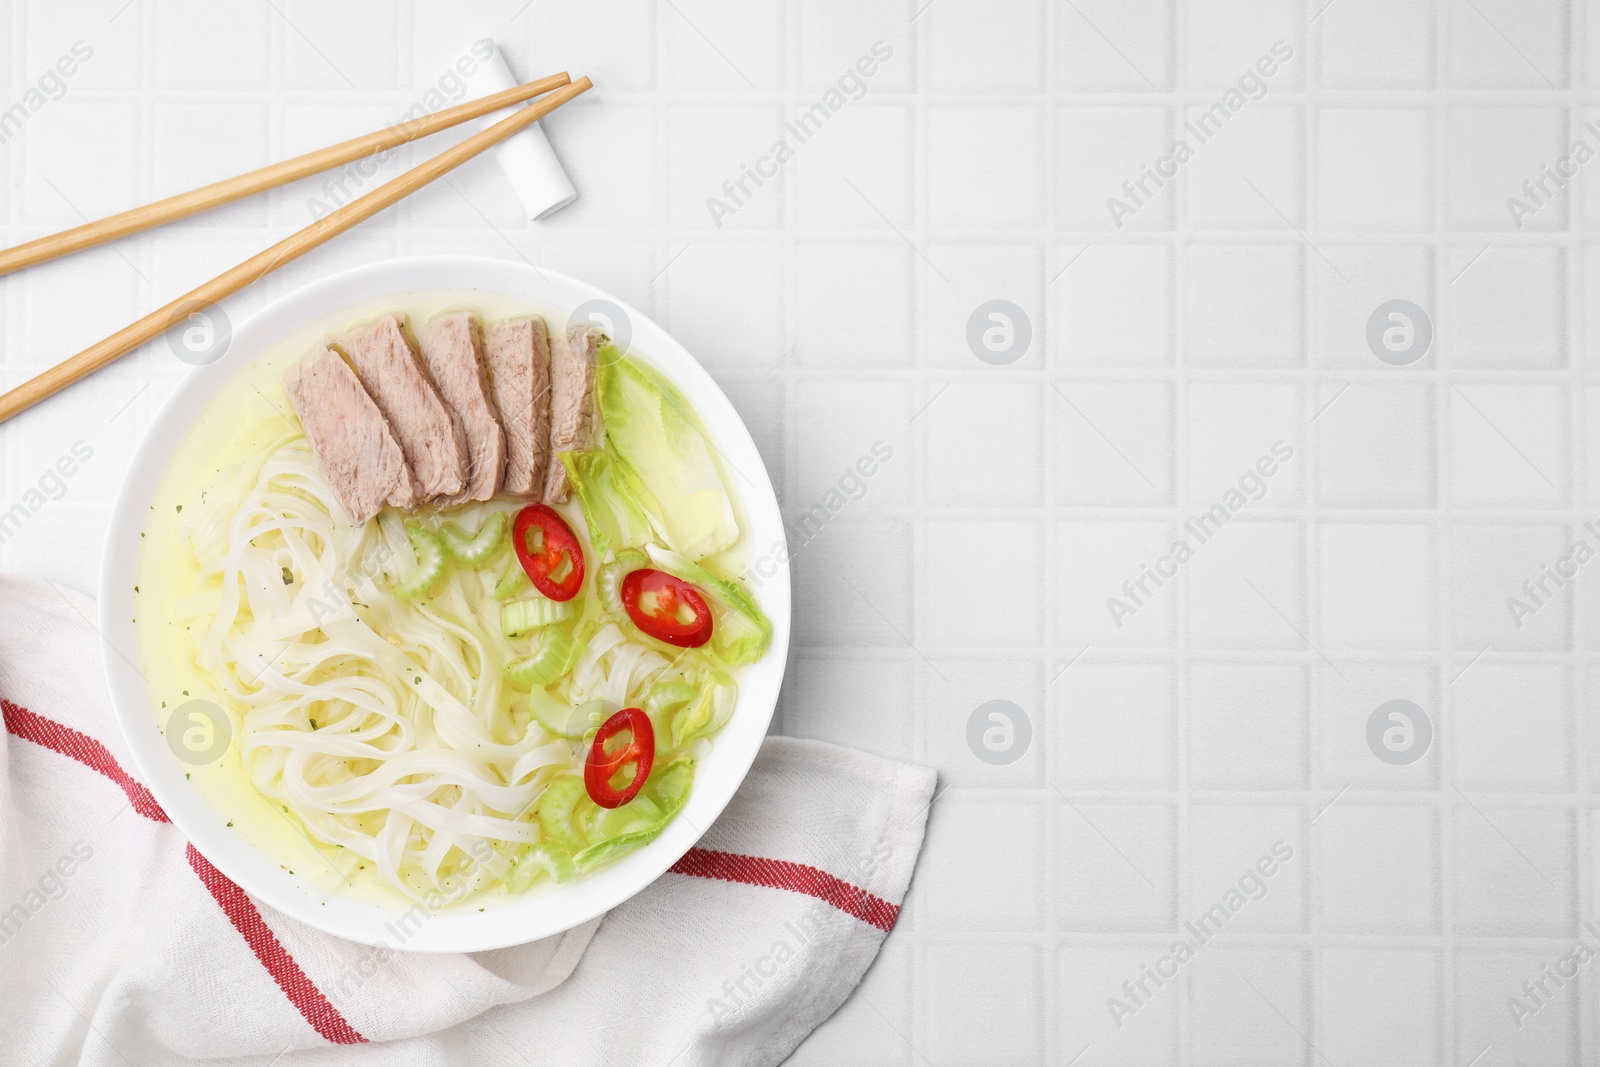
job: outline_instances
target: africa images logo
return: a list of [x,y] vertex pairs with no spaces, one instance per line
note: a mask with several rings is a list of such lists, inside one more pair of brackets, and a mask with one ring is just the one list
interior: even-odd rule
[[1224,927],[1252,901],[1258,901],[1269,895],[1270,879],[1289,863],[1295,854],[1294,847],[1282,839],[1272,842],[1268,854],[1263,854],[1238,877],[1234,886],[1230,886],[1218,901],[1183,925],[1190,937],[1181,937],[1173,943],[1169,951],[1157,959],[1154,965],[1141,965],[1141,975],[1122,984],[1122,996],[1107,997],[1107,1007],[1117,1028],[1122,1029],[1126,1018],[1137,1014],[1167,982],[1176,978],[1180,968],[1193,959],[1197,952],[1220,934]]
[[1140,175],[1122,182],[1123,197],[1113,196],[1107,199],[1106,205],[1114,226],[1120,230],[1125,219],[1139,212],[1194,157],[1199,148],[1217,136],[1228,121],[1250,103],[1264,98],[1269,91],[1268,80],[1294,58],[1294,48],[1282,39],[1271,44],[1270,54],[1263,54],[1238,77],[1235,88],[1230,88],[1209,107],[1183,123],[1183,129],[1195,140],[1192,145],[1188,137],[1179,137],[1167,152],[1155,160],[1154,165],[1142,162]]
[[1184,521],[1183,530],[1186,535],[1173,542],[1166,554],[1157,559],[1154,565],[1142,562],[1139,576],[1123,581],[1121,595],[1108,597],[1106,603],[1111,620],[1117,629],[1153,599],[1158,591],[1179,574],[1180,568],[1192,559],[1198,549],[1218,534],[1224,525],[1250,503],[1263,499],[1269,492],[1269,479],[1295,456],[1294,447],[1280,439],[1237,479],[1236,487],[1230,486],[1219,500],[1198,515]]
[[741,163],[739,176],[724,180],[721,187],[722,196],[707,197],[706,206],[715,228],[722,229],[725,219],[738,213],[768,181],[776,178],[782,168],[794,158],[798,149],[819,133],[832,117],[852,102],[862,99],[869,91],[869,79],[894,56],[893,46],[880,39],[870,47],[870,53],[861,56],[839,76],[834,86],[827,89],[821,98],[797,113],[794,119],[784,121],[782,135],[770,145],[768,152],[756,158],[753,163]]

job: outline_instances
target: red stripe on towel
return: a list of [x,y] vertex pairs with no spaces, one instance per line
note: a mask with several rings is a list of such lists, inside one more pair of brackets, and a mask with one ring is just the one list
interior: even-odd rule
[[[187,850],[189,864],[290,1002],[322,1037],[336,1044],[364,1043],[366,1039],[349,1024],[282,946],[248,896],[189,844]],[[39,715],[1,698],[0,709],[9,733],[82,763],[120,786],[138,813],[157,822],[171,822],[147,788],[125,772],[102,743],[72,728]]]
[[189,863],[221,908],[289,1000],[322,1037],[336,1044],[366,1043],[366,1039],[351,1026],[286,951],[247,894],[218,870],[189,843],[186,850]]
[[147,788],[125,772],[102,743],[72,728],[39,715],[7,700],[0,699],[0,709],[8,732],[79,762],[109,779],[120,787],[139,814],[158,822],[170,821]]
[[[366,1043],[366,1039],[351,1026],[285,950],[246,893],[211,864],[190,843],[186,851],[191,867],[287,998],[318,1033],[331,1042],[341,1044]],[[810,865],[694,847],[671,868],[672,873],[807,894],[884,932],[893,929],[900,907]],[[158,822],[170,822],[147,788],[125,772],[102,743],[72,728],[39,715],[1,698],[0,707],[8,732],[77,761],[118,784],[139,814]]]
[[893,928],[900,907],[815,867],[798,863],[706,849],[696,847],[689,850],[670,870],[677,874],[791,891],[808,895],[825,902],[845,913],[886,932]]

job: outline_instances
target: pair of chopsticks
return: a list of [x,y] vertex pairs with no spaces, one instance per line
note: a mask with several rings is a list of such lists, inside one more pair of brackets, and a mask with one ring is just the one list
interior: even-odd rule
[[202,311],[373,216],[521,130],[592,87],[586,76],[573,83],[564,72],[382,130],[5,250],[0,250],[0,275],[124,237],[346,164],[549,92],[548,95],[342,207],[0,397],[0,423],[163,334],[198,311]]

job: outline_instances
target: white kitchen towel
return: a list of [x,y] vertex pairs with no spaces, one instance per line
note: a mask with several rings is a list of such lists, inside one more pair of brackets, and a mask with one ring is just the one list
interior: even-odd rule
[[424,955],[361,946],[326,935],[255,903],[189,846],[137,779],[104,695],[92,602],[67,588],[0,578],[0,893],[0,1064],[161,1065],[223,1060],[252,1065],[331,1064],[773,1064],[782,1060],[854,989],[894,923],[922,843],[934,773],[819,742],[770,738],[730,807],[672,872],[598,921],[535,944],[482,954]]

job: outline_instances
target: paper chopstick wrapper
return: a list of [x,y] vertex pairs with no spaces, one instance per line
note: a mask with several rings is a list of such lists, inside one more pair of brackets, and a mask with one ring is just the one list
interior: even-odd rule
[[[494,149],[495,156],[530,219],[536,220],[547,216],[574,201],[578,194],[538,122],[507,139]],[[450,70],[460,77],[467,87],[465,99],[477,99],[521,84],[513,75],[494,41],[483,38],[464,47],[450,60]],[[509,116],[522,104],[476,119],[481,130]]]

